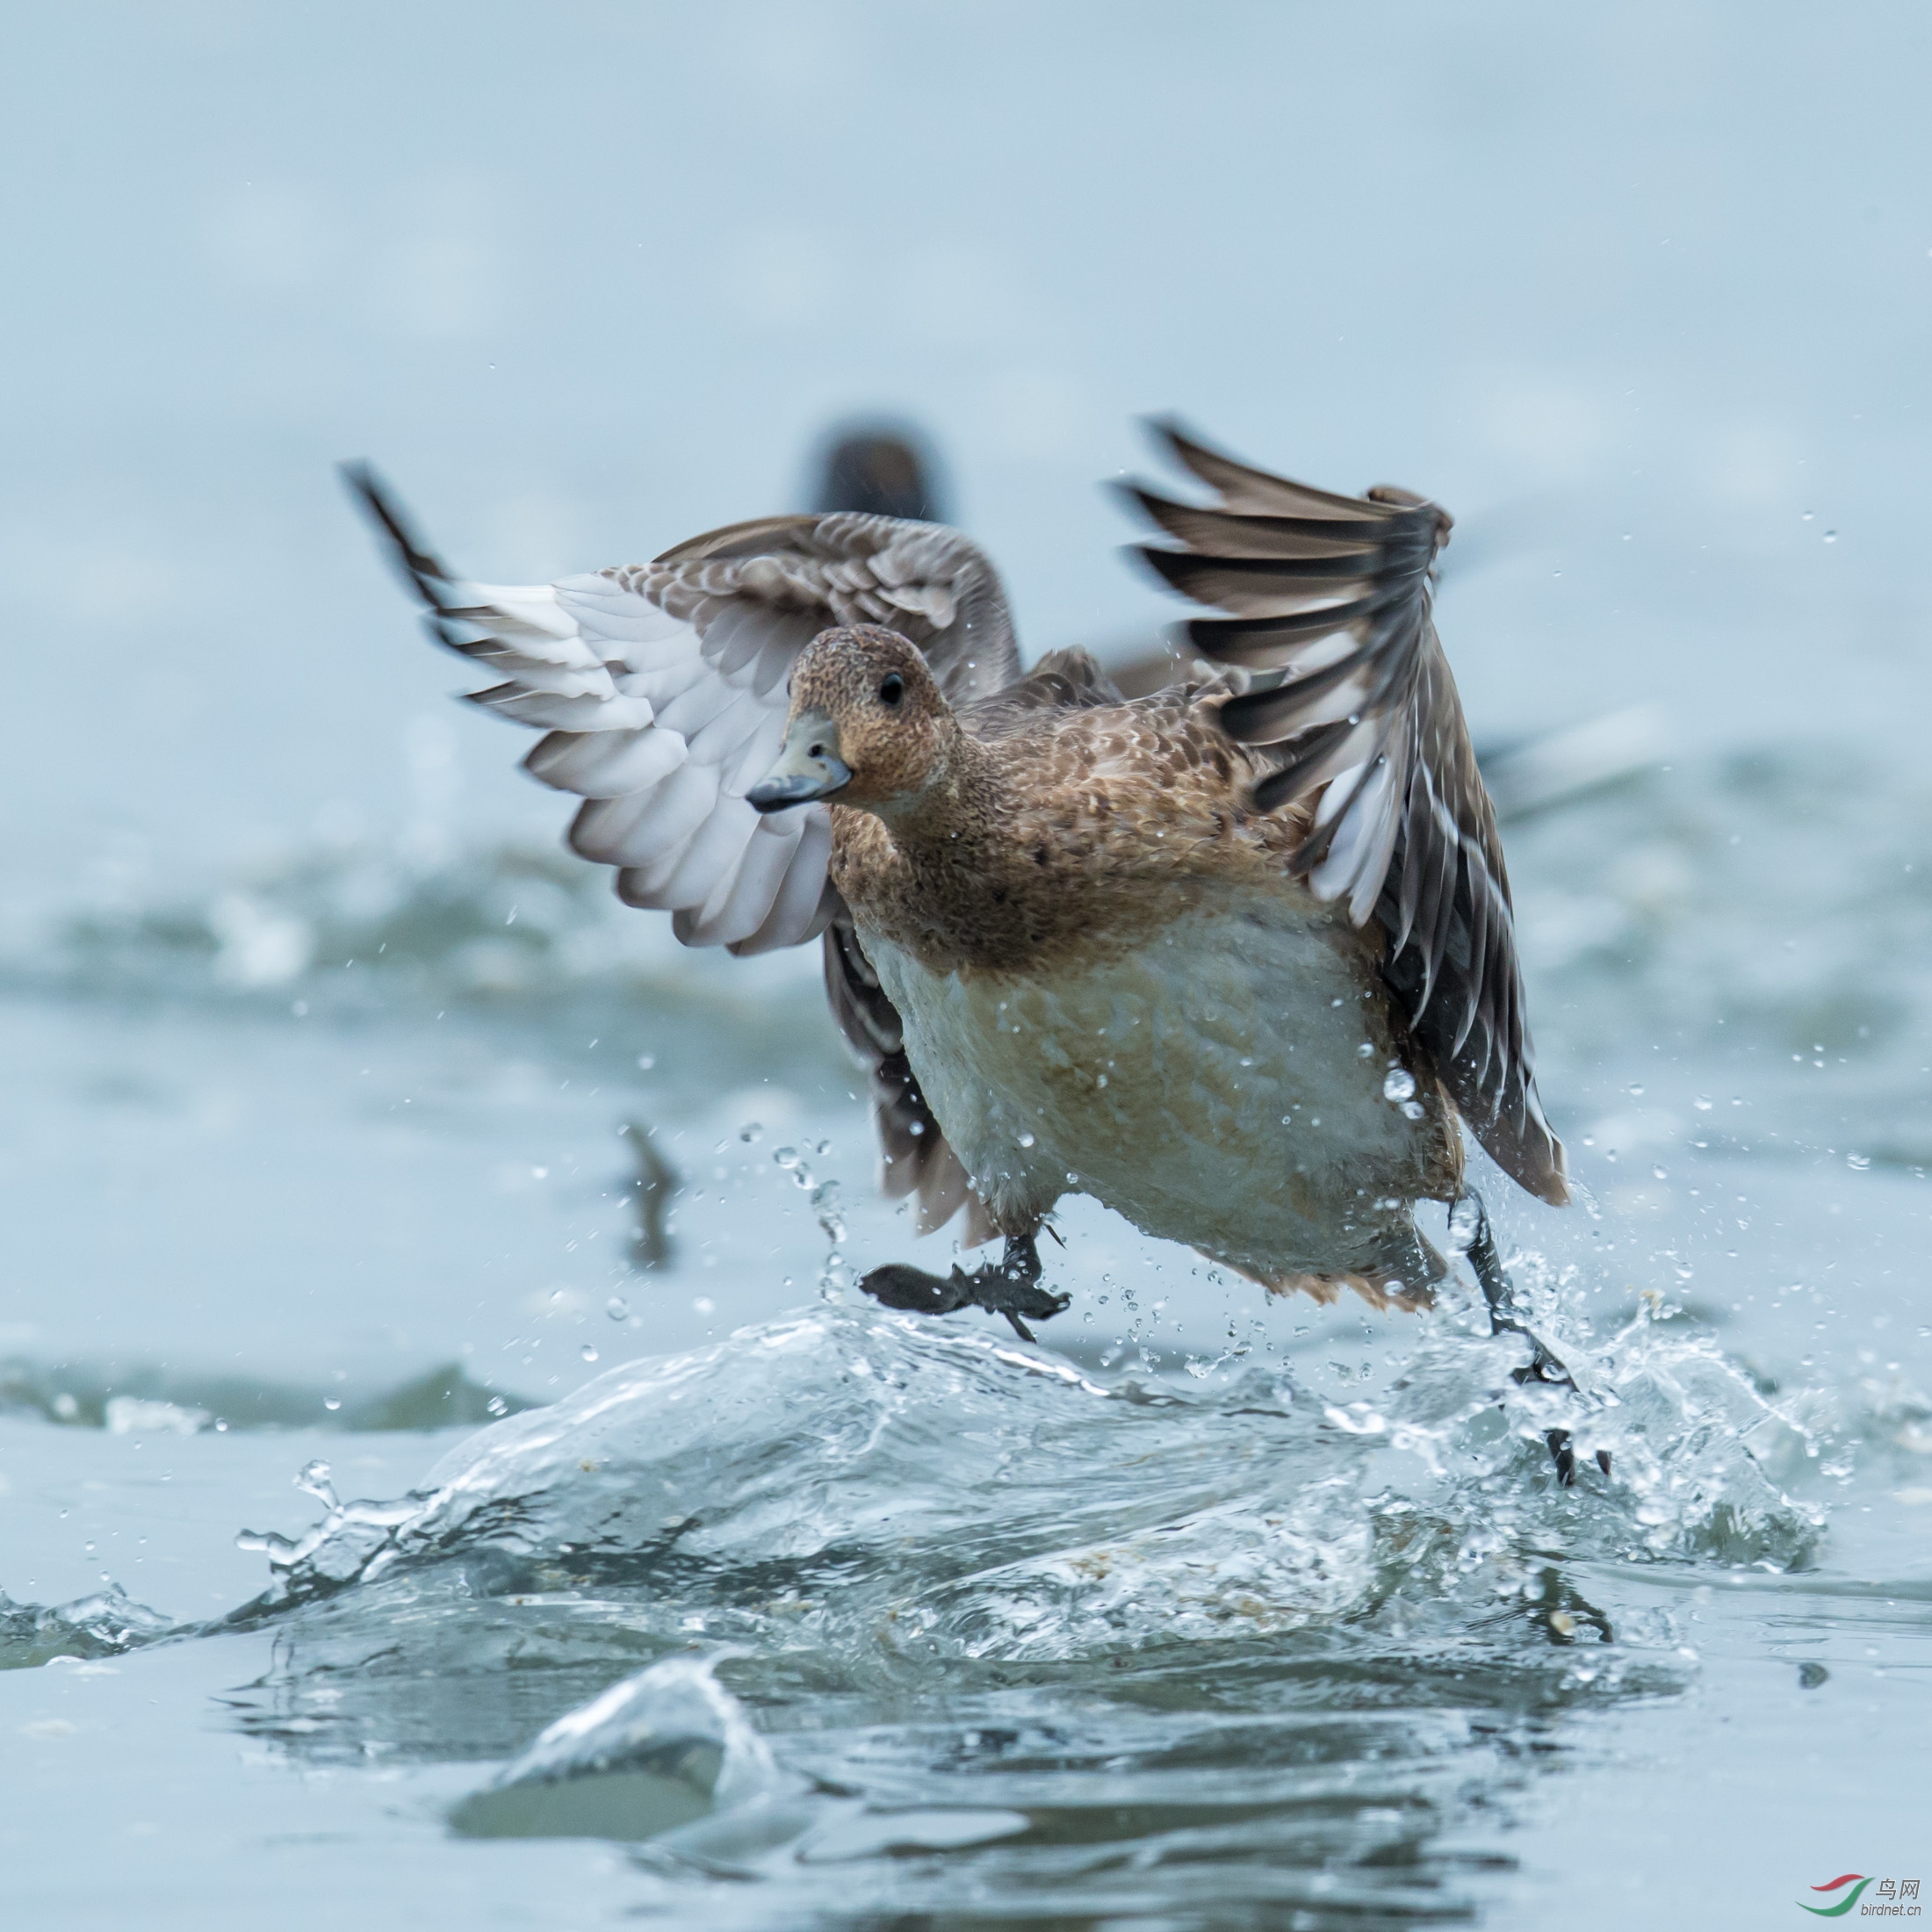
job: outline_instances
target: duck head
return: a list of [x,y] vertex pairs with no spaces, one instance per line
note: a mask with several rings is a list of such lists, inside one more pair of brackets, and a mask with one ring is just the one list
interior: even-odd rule
[[771,770],[745,795],[761,814],[820,799],[873,811],[888,818],[917,803],[944,763],[959,729],[921,654],[906,638],[881,626],[861,625],[825,630],[802,652],[792,670],[784,746]]

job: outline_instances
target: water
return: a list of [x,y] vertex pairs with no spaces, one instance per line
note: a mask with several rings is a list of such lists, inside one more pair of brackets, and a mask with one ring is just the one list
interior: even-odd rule
[[[1078,1299],[1027,1349],[975,1316],[922,1323],[856,1299],[852,1272],[911,1249],[905,1223],[871,1197],[865,1117],[819,1020],[809,961],[717,973],[552,862],[489,848],[425,864],[338,843],[188,898],[74,906],[19,941],[0,1006],[23,1096],[5,1147],[20,1267],[4,1330],[0,1840],[46,1922],[226,1923],[271,1894],[289,1923],[479,1914],[751,1927],[995,1923],[1099,1926],[1619,1925],[1662,1905],[1760,1923],[1840,1871],[1914,1872],[1932,1633],[1932,1357],[1921,1264],[1928,1200],[1926,792],[1797,752],[1702,758],[1514,829],[1511,843],[1551,1104],[1570,1130],[1585,1201],[1562,1215],[1488,1191],[1533,1322],[1577,1367],[1582,1395],[1519,1388],[1467,1280],[1422,1320],[1274,1301],[1078,1204],[1053,1272]],[[227,939],[244,901],[254,925],[303,934],[244,972]],[[1581,1474],[1561,1488],[1543,1437],[1571,1430]]]

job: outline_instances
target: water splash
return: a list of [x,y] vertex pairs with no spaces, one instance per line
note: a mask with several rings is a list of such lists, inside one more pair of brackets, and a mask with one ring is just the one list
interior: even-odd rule
[[0,1669],[33,1668],[67,1660],[80,1662],[113,1656],[184,1631],[172,1618],[130,1599],[118,1583],[99,1592],[56,1607],[19,1604],[0,1592]]
[[[496,1595],[566,1587],[636,1592],[632,1621],[682,1641],[695,1615],[708,1637],[932,1662],[957,1655],[1046,1659],[1331,1623],[1403,1595],[1432,1615],[1456,1606],[1458,1577],[1561,1546],[1574,1559],[1804,1565],[1814,1557],[1824,1518],[1781,1486],[1813,1458],[1815,1430],[1763,1395],[1706,1339],[1641,1316],[1604,1340],[1564,1339],[1604,1392],[1596,1402],[1510,1381],[1514,1346],[1443,1320],[1430,1330],[1383,1398],[1337,1403],[1310,1393],[1282,1369],[1251,1367],[1214,1389],[1130,1379],[1102,1385],[1046,1354],[876,1311],[828,1308],[737,1333],[710,1349],[615,1368],[561,1403],[497,1424],[444,1459],[423,1490],[392,1503],[335,1503],[304,1539],[259,1539],[276,1571],[263,1609],[488,1553]],[[1581,1460],[1605,1450],[1616,1474],[1561,1489],[1543,1439],[1554,1426],[1572,1431]],[[1531,1260],[1522,1291],[1542,1326],[1562,1335],[1563,1286]]]
[[[1698,1575],[1752,1580],[1813,1560],[1823,1517],[1782,1486],[1834,1440],[1820,1419],[1767,1398],[1705,1338],[1647,1310],[1608,1337],[1590,1334],[1575,1281],[1527,1256],[1517,1277],[1538,1323],[1595,1368],[1599,1400],[1515,1385],[1517,1344],[1481,1334],[1479,1308],[1435,1317],[1388,1385],[1335,1400],[1251,1358],[1214,1378],[1099,1377],[973,1328],[826,1303],[690,1353],[619,1366],[562,1402],[492,1426],[445,1457],[420,1491],[392,1502],[342,1502],[317,1478],[325,1517],[300,1539],[263,1539],[273,1584],[228,1624],[275,1627],[278,1662],[239,1722],[258,1740],[308,1762],[507,1759],[452,1816],[465,1833],[596,1835],[631,1842],[644,1912],[744,1927],[946,1913],[1006,1892],[1095,1918],[1219,1914],[1231,1922],[1411,1923],[1475,1911],[1471,1874],[1456,1864],[1457,1829],[1489,1829],[1528,1771],[1556,1762],[1584,1713],[1611,1701],[1677,1694],[1697,1669],[1676,1602]],[[1615,1475],[1560,1487],[1543,1437],[1557,1421],[1611,1453]]]
[[459,1832],[485,1836],[564,1835],[647,1839],[718,1812],[798,1791],[803,1781],[782,1775],[739,1703],[715,1680],[710,1660],[679,1657],[667,1660],[625,1678],[551,1724],[485,1787],[458,1805],[451,1818]]

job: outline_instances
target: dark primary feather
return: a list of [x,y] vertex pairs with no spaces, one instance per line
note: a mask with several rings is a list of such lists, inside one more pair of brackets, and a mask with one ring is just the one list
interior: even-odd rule
[[1475,762],[1458,695],[1431,616],[1431,569],[1452,520],[1428,500],[1385,486],[1358,500],[1316,490],[1238,463],[1167,422],[1153,429],[1170,455],[1220,497],[1213,507],[1189,506],[1132,486],[1128,495],[1180,548],[1143,547],[1140,554],[1167,585],[1228,615],[1190,621],[1186,642],[1200,656],[1262,676],[1221,710],[1222,724],[1237,741],[1277,748],[1278,766],[1257,786],[1256,804],[1265,811],[1323,787],[1312,830],[1290,862],[1323,898],[1346,898],[1356,924],[1375,915],[1388,936],[1383,976],[1409,1013],[1412,1031],[1482,1145],[1526,1189],[1556,1203],[1567,1199],[1562,1149],[1544,1118],[1536,1090],[1507,876],[1492,807]]
[[450,649],[461,651],[464,639],[447,620],[461,614],[443,609],[443,593],[451,578],[445,566],[422,544],[399,503],[391,496],[372,466],[364,462],[344,462],[338,466],[346,485],[369,520],[388,541],[380,548],[408,589],[424,608],[424,625],[433,640]]
[[848,1046],[868,1072],[881,1156],[881,1189],[889,1200],[916,1197],[920,1233],[941,1228],[962,1206],[967,1209],[966,1244],[975,1245],[993,1233],[990,1219],[925,1099],[905,1050],[902,1022],[862,949],[843,901],[838,904],[824,935],[825,978],[833,1014]]

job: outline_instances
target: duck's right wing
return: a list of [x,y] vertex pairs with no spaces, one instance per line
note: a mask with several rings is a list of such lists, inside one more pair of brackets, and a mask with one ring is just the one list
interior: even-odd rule
[[1387,933],[1383,977],[1408,1009],[1413,1037],[1428,1051],[1464,1119],[1496,1163],[1531,1192],[1557,1205],[1567,1200],[1563,1150],[1544,1115],[1536,1088],[1509,884],[1493,808],[1474,758],[1455,684],[1431,616],[1431,570],[1451,521],[1436,504],[1407,492],[1381,487],[1357,500],[1321,491],[1242,465],[1169,425],[1157,425],[1172,456],[1219,496],[1214,507],[1185,505],[1136,488],[1130,496],[1181,548],[1145,547],[1140,554],[1176,590],[1229,614],[1188,624],[1191,648],[1215,663],[1282,675],[1226,703],[1219,718],[1236,741],[1273,748],[1279,765],[1256,785],[1255,805],[1264,811],[1319,790],[1311,832],[1290,862],[1320,898],[1345,900],[1358,926],[1374,915]]
[[571,847],[586,858],[617,868],[617,893],[630,905],[670,910],[681,941],[750,953],[798,943],[820,931],[834,908],[825,876],[831,821],[817,804],[760,817],[743,796],[779,755],[791,662],[818,632],[838,624],[888,624],[923,651],[948,700],[962,704],[1001,688],[1018,674],[1017,652],[1004,593],[990,562],[965,537],[942,526],[852,513],[779,516],[731,526],[684,543],[652,562],[522,588],[465,583],[424,547],[373,472],[358,465],[343,472],[423,609],[436,641],[489,667],[501,681],[469,696],[479,707],[545,732],[524,763],[542,782],[586,798],[570,830]]

